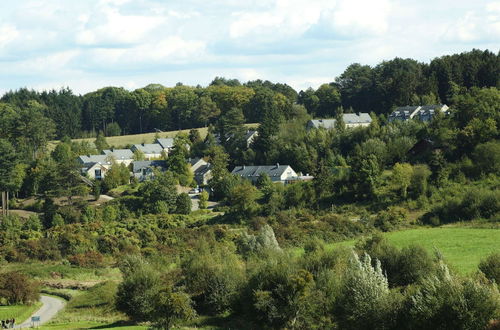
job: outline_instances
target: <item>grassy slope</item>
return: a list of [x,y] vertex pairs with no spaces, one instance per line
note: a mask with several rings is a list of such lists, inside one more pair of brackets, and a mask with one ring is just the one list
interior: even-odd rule
[[[440,227],[438,228],[423,228],[391,232],[385,234],[389,242],[400,248],[413,244],[421,245],[433,254],[435,248],[440,251],[449,265],[461,274],[469,274],[476,271],[479,261],[495,251],[500,251],[500,229],[484,229],[453,227]],[[352,240],[334,244],[331,246],[354,246],[356,241]]]
[[10,319],[12,318],[16,319],[16,323],[21,323],[28,319],[34,312],[40,308],[42,304],[39,302],[30,306],[25,305],[5,306],[0,306],[0,320]]
[[95,286],[85,291],[81,291],[71,299],[63,311],[58,314],[55,319],[43,327],[45,329],[77,329],[98,327],[107,329],[116,327],[122,329],[143,329],[140,327],[128,327],[124,328],[124,324],[118,323],[127,317],[114,309],[114,299],[117,288],[117,283],[113,282],[106,282]]

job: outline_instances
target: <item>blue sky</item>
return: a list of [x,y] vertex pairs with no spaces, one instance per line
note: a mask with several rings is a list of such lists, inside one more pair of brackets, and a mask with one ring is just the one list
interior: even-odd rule
[[332,81],[350,64],[356,62],[373,65],[396,56],[408,57],[427,62],[435,57],[480,48],[498,52],[500,45],[500,1],[496,0],[271,0],[84,0],[2,0],[0,4],[0,94],[12,89],[26,87],[41,90],[68,86],[77,93],[85,93],[106,86],[122,86],[131,90],[154,82],[170,86],[178,82],[191,85],[207,85],[216,75],[242,80],[265,79],[289,84],[298,90]]

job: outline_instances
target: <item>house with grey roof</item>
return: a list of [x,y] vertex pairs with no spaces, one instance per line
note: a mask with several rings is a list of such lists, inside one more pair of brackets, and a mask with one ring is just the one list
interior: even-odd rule
[[198,185],[202,186],[208,184],[208,182],[212,177],[211,164],[205,161],[204,159],[200,158],[196,158],[194,159],[189,159],[188,161],[191,167],[191,171],[193,172],[195,181],[196,181]]
[[150,160],[159,159],[162,157],[162,153],[164,150],[162,146],[158,143],[150,144],[141,143],[143,144],[134,144],[131,148],[132,152],[139,151],[143,153],[145,158],[145,159]]
[[81,174],[86,176],[92,179],[103,179],[106,173],[111,167],[113,163],[113,158],[107,155],[85,155],[77,157],[77,161],[80,167]]
[[172,149],[173,151],[174,145],[174,138],[157,138],[155,142],[156,143],[160,144],[160,145],[167,154],[169,154]]
[[129,149],[108,149],[102,151],[102,154],[112,158],[116,163],[120,164],[124,163],[126,167],[127,166],[133,161],[133,156],[134,156],[133,152]]
[[[342,118],[345,124],[346,128],[366,127],[370,125],[372,121],[371,116],[367,113],[347,113],[342,115]],[[314,119],[308,121],[307,126],[306,126],[308,130],[314,128],[319,129],[317,128],[331,129],[335,128],[336,119]]]
[[275,164],[277,165],[272,165],[244,166],[236,166],[231,173],[251,181],[253,182],[257,181],[260,176],[264,174],[267,174],[273,182],[280,182],[286,184],[299,179],[299,175],[293,170],[291,166],[285,165]]
[[389,115],[388,120],[389,122],[400,121],[408,121],[413,119],[425,122],[431,121],[434,116],[436,112],[440,111],[447,115],[450,113],[449,108],[446,104],[440,104],[436,105],[423,105],[398,107]]
[[154,170],[157,169],[164,172],[167,168],[167,164],[165,160],[148,160],[146,161],[136,161],[132,162],[132,168],[133,176],[141,182],[149,179],[154,176]]

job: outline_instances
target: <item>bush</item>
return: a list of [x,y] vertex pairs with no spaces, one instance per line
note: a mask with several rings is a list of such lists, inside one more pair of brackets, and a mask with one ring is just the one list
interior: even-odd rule
[[17,272],[11,272],[7,273],[1,274],[0,279],[0,297],[6,300],[8,304],[31,304],[39,300],[39,287],[38,283],[31,280],[25,275]]
[[118,287],[116,298],[116,306],[118,310],[123,312],[129,316],[133,321],[148,321],[154,310],[154,301],[161,288],[160,273],[148,263],[140,257],[136,256],[129,256],[124,259],[120,266],[123,276],[123,281]]
[[199,310],[211,314],[221,313],[229,310],[233,307],[245,279],[244,266],[237,256],[229,251],[223,250],[210,251],[202,247],[188,259],[183,268],[184,272],[187,291],[192,295],[194,300],[197,304]]
[[480,262],[479,267],[479,268],[487,278],[491,280],[497,282],[495,283],[500,284],[500,253],[493,253],[485,259]]
[[176,213],[181,214],[190,214],[192,205],[190,196],[186,193],[182,193],[177,196],[177,200]]
[[498,290],[495,285],[491,286],[472,279],[468,279],[463,281],[451,277],[446,266],[442,265],[441,271],[439,275],[430,277],[425,280],[415,294],[409,296],[407,302],[408,309],[405,312],[405,319],[404,324],[411,329],[485,329],[489,321],[498,317],[498,311],[500,307],[500,300]]

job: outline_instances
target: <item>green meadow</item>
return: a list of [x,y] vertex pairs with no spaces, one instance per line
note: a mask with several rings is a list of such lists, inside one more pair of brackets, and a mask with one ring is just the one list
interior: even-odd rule
[[[391,232],[384,234],[388,241],[399,248],[415,244],[420,245],[425,248],[431,253],[437,250],[441,253],[445,260],[454,270],[463,275],[475,272],[480,261],[492,253],[500,251],[500,229],[467,228],[465,227],[440,227],[438,228],[425,228],[413,229]],[[329,245],[332,249],[337,246],[354,246],[357,240],[351,240]]]

